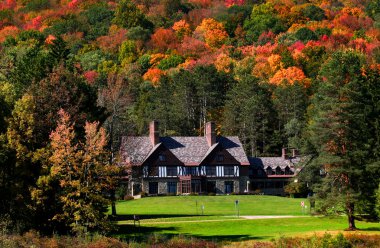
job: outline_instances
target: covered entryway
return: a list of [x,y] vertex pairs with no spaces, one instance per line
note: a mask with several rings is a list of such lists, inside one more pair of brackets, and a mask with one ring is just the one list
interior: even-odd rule
[[204,190],[204,187],[202,187],[202,181],[200,177],[198,176],[193,176],[190,175],[186,176],[180,176],[179,179],[179,188],[178,193],[181,194],[200,193]]

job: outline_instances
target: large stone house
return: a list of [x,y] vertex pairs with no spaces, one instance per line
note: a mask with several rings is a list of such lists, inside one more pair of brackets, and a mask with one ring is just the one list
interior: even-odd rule
[[[215,135],[215,123],[207,122],[205,130],[205,136],[187,137],[160,137],[158,129],[158,122],[152,121],[149,127],[149,136],[130,136],[122,137],[120,152],[122,160],[121,164],[129,169],[128,186],[131,195],[136,195],[143,191],[149,195],[170,194],[211,193],[220,194],[241,193],[261,189],[268,189],[270,185],[266,184],[261,188],[262,180],[273,181],[276,172],[281,180],[283,186],[286,180],[294,175],[294,166],[284,167],[282,161],[278,168],[274,168],[275,174],[264,177],[269,173],[267,159],[263,158],[248,158],[238,137],[234,136],[225,137]],[[262,191],[268,194],[283,195],[283,191],[267,191]],[[279,167],[283,172],[277,172]],[[278,187],[277,181],[273,183]]]

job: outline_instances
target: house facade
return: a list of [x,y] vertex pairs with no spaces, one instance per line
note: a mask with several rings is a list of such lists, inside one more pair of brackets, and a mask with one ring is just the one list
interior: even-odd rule
[[[158,122],[152,121],[149,127],[149,136],[130,136],[122,137],[120,152],[122,160],[121,165],[129,168],[128,184],[129,194],[137,195],[143,192],[150,195],[171,194],[209,193],[224,194],[250,192],[260,189],[266,194],[283,195],[283,190],[268,190],[271,182],[277,187],[281,181],[282,188],[286,181],[294,175],[294,167],[290,164],[284,167],[283,161],[277,161],[280,169],[284,172],[279,172],[277,167],[270,166],[266,158],[248,158],[238,137],[234,136],[225,137],[215,135],[215,124],[211,122],[206,123],[205,136],[189,137],[160,137],[158,129]],[[275,172],[269,175],[269,171],[272,167]]]
[[224,137],[216,136],[214,123],[210,122],[206,123],[205,133],[205,137],[160,137],[158,130],[158,122],[153,121],[150,124],[149,136],[141,137],[122,137],[121,149],[122,163],[131,168],[131,176],[129,180],[129,186],[132,196],[141,192],[145,192],[150,195],[165,194],[213,193],[218,194],[227,194],[235,192],[243,192],[247,190],[247,186],[249,166],[249,161],[238,137]]

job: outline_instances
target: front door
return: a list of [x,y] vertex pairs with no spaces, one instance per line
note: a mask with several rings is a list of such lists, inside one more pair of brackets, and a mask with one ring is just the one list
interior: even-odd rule
[[232,181],[225,181],[225,193],[228,194],[232,193],[233,192],[234,182]]

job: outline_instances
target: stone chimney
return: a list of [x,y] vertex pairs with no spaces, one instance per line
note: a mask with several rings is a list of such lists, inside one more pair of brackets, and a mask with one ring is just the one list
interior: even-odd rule
[[206,125],[205,130],[205,134],[207,142],[209,146],[210,147],[216,143],[215,125],[215,123],[213,122],[207,122]]
[[287,159],[287,150],[286,152],[287,149],[286,148],[282,148],[282,159]]
[[157,145],[159,142],[159,132],[158,128],[159,124],[157,121],[151,121],[149,127],[149,135],[151,142],[153,146]]

